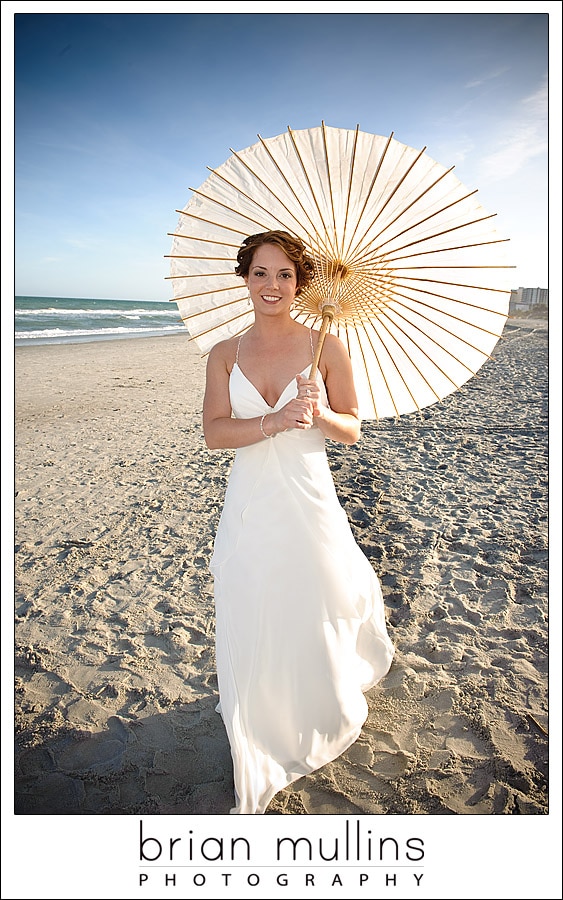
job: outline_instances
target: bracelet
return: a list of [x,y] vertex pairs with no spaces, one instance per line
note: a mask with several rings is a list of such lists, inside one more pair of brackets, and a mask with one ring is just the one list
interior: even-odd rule
[[263,424],[265,418],[268,413],[262,416],[260,420],[260,430],[262,434],[265,438],[272,438],[274,434],[268,434],[264,431]]

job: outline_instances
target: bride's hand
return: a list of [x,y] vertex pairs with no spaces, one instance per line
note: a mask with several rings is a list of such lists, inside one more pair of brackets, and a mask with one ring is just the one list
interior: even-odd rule
[[296,376],[298,391],[298,398],[307,400],[311,403],[312,413],[313,417],[317,417],[322,415],[323,405],[321,398],[321,393],[319,385],[316,380],[308,379],[301,375]]
[[270,432],[277,433],[291,429],[308,429],[312,427],[313,423],[313,409],[311,400],[307,398],[295,398],[290,401],[276,413],[271,414],[271,420],[272,424],[266,423]]

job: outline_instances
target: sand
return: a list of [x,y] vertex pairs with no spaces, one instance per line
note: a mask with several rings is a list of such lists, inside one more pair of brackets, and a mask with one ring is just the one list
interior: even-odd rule
[[[21,815],[224,815],[233,803],[230,749],[216,706],[213,589],[208,564],[233,453],[205,449],[200,424],[205,365],[186,335],[16,349],[16,558],[16,752],[15,813]],[[420,413],[394,421],[365,422],[361,440],[353,449],[330,443],[329,456],[337,488],[359,543],[380,576],[396,657],[388,676],[368,694],[369,715],[360,738],[342,757],[276,795],[268,814],[544,815],[548,812],[547,609],[547,323],[510,320],[493,357],[461,391]]]

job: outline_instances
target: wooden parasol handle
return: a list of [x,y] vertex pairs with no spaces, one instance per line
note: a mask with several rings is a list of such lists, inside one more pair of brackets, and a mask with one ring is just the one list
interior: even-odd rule
[[336,307],[332,303],[328,303],[323,306],[323,315],[319,338],[315,352],[309,376],[310,379],[315,379],[318,370],[318,366],[326,334],[334,317],[336,311]]
[[315,379],[318,370],[318,366],[326,334],[336,314],[340,309],[336,297],[340,284],[344,279],[347,273],[347,269],[344,265],[339,264],[331,275],[333,279],[330,294],[323,303],[321,308],[322,316],[322,323],[320,331],[319,340],[315,352],[309,376],[310,379]]

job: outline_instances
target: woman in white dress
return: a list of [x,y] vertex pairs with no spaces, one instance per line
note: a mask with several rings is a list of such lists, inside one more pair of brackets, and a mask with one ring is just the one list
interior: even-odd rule
[[390,667],[394,649],[387,634],[380,583],[354,538],[337,497],[325,450],[325,438],[352,445],[361,435],[350,359],[339,337],[327,334],[315,380],[308,376],[319,333],[295,321],[291,314],[293,300],[312,278],[313,267],[300,241],[284,232],[274,231],[248,237],[239,251],[236,272],[246,281],[254,308],[255,323],[243,336],[218,343],[209,354],[203,415],[204,434],[208,447],[237,449],[210,565],[215,580],[216,648],[220,708],[230,743],[234,770],[235,804],[232,814],[262,814],[275,793],[297,779],[341,755],[357,738],[368,713],[364,692],[382,678]]

